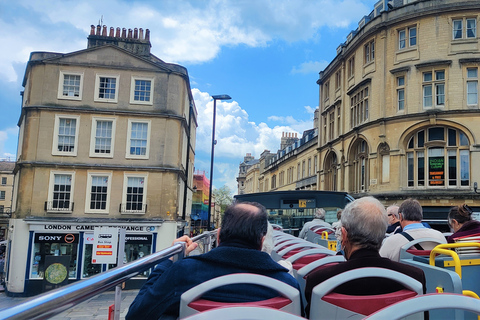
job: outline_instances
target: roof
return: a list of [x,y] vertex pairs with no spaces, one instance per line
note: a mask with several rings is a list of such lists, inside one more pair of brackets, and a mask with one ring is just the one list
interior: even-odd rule
[[0,161],[0,171],[2,172],[6,172],[13,173],[14,167],[15,169],[16,162],[6,161]]

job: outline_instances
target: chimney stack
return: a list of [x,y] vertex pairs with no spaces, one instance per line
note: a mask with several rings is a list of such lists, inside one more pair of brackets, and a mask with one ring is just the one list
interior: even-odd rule
[[115,29],[114,27],[110,27],[108,32],[106,25],[91,25],[90,35],[88,37],[88,48],[106,45],[115,45],[119,47],[141,56],[150,56],[151,43],[150,42],[150,33],[149,29],[145,29],[145,34],[143,28],[135,28],[133,29],[129,28],[127,34],[127,28],[122,28],[118,27]]

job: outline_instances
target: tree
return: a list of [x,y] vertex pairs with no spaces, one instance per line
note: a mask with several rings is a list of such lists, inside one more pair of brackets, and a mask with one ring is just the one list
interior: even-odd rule
[[226,207],[233,203],[233,197],[232,197],[230,188],[226,185],[225,185],[218,189],[214,188],[213,193],[215,200],[215,202],[220,205],[222,214],[225,211]]

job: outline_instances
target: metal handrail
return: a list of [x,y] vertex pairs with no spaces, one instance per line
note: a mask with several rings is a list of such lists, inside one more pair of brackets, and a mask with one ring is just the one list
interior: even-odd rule
[[[91,277],[48,292],[40,295],[8,309],[0,310],[0,319],[47,319],[59,314],[68,309],[125,281],[154,266],[163,260],[176,255],[180,259],[184,257],[185,253],[185,243],[176,243],[170,247],[119,267],[114,268],[110,270]],[[206,232],[191,239],[195,242],[204,241],[207,251],[211,249],[212,239],[216,234],[216,230],[210,232]]]

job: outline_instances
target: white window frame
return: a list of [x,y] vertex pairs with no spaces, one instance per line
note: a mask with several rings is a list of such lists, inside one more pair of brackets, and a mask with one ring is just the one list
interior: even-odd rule
[[[477,39],[477,19],[474,17],[464,17],[460,18],[456,18],[452,19],[451,23],[452,27],[452,39],[453,41],[464,40],[472,40]],[[474,29],[474,36],[468,36],[468,21],[473,21],[475,22]],[[461,24],[459,29],[455,29],[455,24],[456,22],[460,22]],[[460,37],[456,37],[456,31],[460,31]]]
[[[440,107],[441,108],[445,107],[447,98],[446,96],[447,92],[447,85],[446,81],[447,77],[447,73],[446,69],[434,69],[430,70],[422,71],[422,100],[423,108],[426,109],[436,108]],[[427,87],[431,87],[431,105],[425,105],[425,90]],[[428,81],[425,81],[425,74],[431,73],[432,79]],[[445,78],[441,79],[438,79],[437,76],[439,72],[443,72]],[[443,104],[437,104],[438,98],[443,95]],[[443,94],[439,90],[440,86],[443,86]]]
[[[143,199],[142,203],[142,207],[146,206],[148,179],[148,173],[140,174],[129,173],[125,173],[124,176],[123,190],[122,197],[122,206],[126,206],[127,202],[127,194],[128,182],[128,178],[144,178]],[[121,213],[122,214],[139,214],[141,215],[146,214],[146,209],[145,211],[141,210],[128,210],[122,208]]]
[[[90,143],[90,148],[89,155],[90,157],[113,158],[114,152],[115,139],[116,125],[116,118],[100,117],[93,117],[92,120],[91,136]],[[100,121],[111,121],[112,123],[112,131],[111,138],[110,153],[96,153],[95,150],[96,139],[96,135],[97,123]]]
[[375,40],[373,39],[364,45],[364,65],[372,63],[375,59]]
[[55,179],[55,175],[71,175],[71,180],[70,201],[70,210],[62,210],[50,209],[47,205],[47,212],[59,213],[66,212],[73,212],[72,208],[74,201],[73,202],[74,197],[75,175],[75,171],[63,171],[51,170],[50,173],[49,181],[48,194],[47,201],[49,202],[53,202],[53,198]]
[[[130,100],[130,104],[152,105],[153,105],[154,87],[154,78],[147,77],[133,76],[132,75],[131,81]],[[138,80],[151,81],[150,100],[148,101],[143,101],[135,100],[135,81]]]
[[[398,30],[398,50],[403,50],[416,47],[418,42],[418,36],[417,27],[416,25],[414,26],[406,27]],[[412,37],[412,31],[415,30],[415,37]],[[412,44],[412,39],[415,38],[415,44]],[[402,43],[403,41],[403,45],[402,47]]]
[[[107,214],[109,213],[110,197],[112,192],[111,188],[112,176],[112,172],[101,172],[95,171],[97,172],[88,172],[87,175],[87,183],[85,201],[85,213],[100,213]],[[95,176],[104,176],[108,177],[107,187],[107,191],[106,208],[104,209],[90,209],[91,200],[91,196],[92,178]]]
[[[52,155],[71,156],[77,156],[78,146],[78,141],[80,122],[80,116],[57,114],[56,113],[55,117],[53,137],[52,154]],[[60,124],[60,119],[75,119],[76,121],[75,136],[75,141],[74,150],[72,151],[59,151],[58,148],[59,126]]]
[[[83,72],[78,72],[60,71],[58,88],[57,97],[58,99],[75,100],[79,101],[82,100],[83,90],[83,82],[84,76]],[[78,97],[74,96],[65,96],[63,95],[64,83],[64,79],[66,75],[80,76],[79,96]]]
[[6,200],[6,191],[2,190],[0,192],[0,200]]
[[[151,128],[151,122],[150,120],[138,119],[129,119],[128,122],[127,138],[126,147],[126,158],[129,159],[149,159]],[[148,125],[147,135],[146,154],[144,155],[134,155],[130,154],[131,141],[131,137],[132,123],[147,123]]]
[[[467,77],[466,86],[466,101],[468,106],[478,106],[478,68],[476,67],[470,67],[472,68],[467,67],[466,70],[466,79]],[[475,95],[477,97],[475,98],[476,102],[474,103],[469,103],[469,96],[471,95]],[[471,83],[475,84],[475,88],[476,92],[470,92],[469,89],[469,84]],[[474,77],[470,77],[469,74],[469,70],[475,70],[476,72],[476,76]]]
[[[100,102],[117,103],[118,99],[119,91],[119,80],[120,76],[119,75],[105,74],[96,74],[94,102]],[[103,78],[101,77],[108,78],[112,78],[116,79],[115,92],[115,97],[112,99],[99,98],[99,94],[100,90],[99,85],[100,87],[100,78]]]
[[[396,77],[397,93],[397,104],[397,112],[403,112],[405,109],[406,87],[405,83],[406,79],[405,75],[400,75]],[[401,99],[400,94],[400,92],[403,92],[403,99]],[[400,79],[403,79],[403,84],[400,84]],[[402,108],[400,108],[401,101],[403,104]]]

